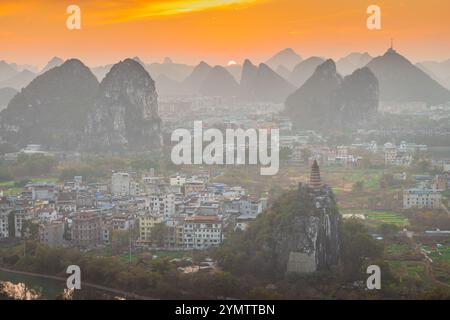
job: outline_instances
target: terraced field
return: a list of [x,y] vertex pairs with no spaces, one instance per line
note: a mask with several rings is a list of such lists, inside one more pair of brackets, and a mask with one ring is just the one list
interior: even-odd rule
[[409,222],[407,218],[403,215],[399,213],[387,211],[366,211],[366,219],[369,221],[392,224],[397,226],[400,227],[408,226]]
[[342,215],[343,214],[365,215],[365,220],[368,224],[375,225],[379,225],[384,223],[391,224],[395,225],[399,227],[404,227],[409,225],[409,221],[407,217],[406,217],[400,213],[389,211],[362,210],[345,210],[341,210]]

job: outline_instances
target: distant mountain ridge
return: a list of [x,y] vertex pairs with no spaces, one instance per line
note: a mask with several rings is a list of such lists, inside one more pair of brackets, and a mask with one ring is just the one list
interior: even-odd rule
[[302,86],[313,74],[317,67],[322,64],[325,60],[319,57],[310,57],[296,65],[290,75],[289,80],[292,84],[294,84],[297,88]]
[[281,66],[282,66],[288,69],[288,70],[292,70],[296,65],[302,61],[302,57],[298,54],[291,48],[287,48],[283,50],[282,50],[266,61],[265,64],[269,66],[271,69],[276,70]]
[[366,66],[372,70],[378,80],[380,87],[380,100],[400,102],[423,102],[429,104],[438,104],[450,101],[450,91],[445,88],[419,68],[415,66],[407,59],[391,48],[382,56],[375,58]]
[[202,84],[199,90],[200,93],[205,96],[213,96],[230,97],[237,96],[239,92],[239,84],[235,79],[224,67],[220,66],[214,66],[209,72]]
[[157,96],[154,82],[144,68],[136,61],[128,59],[115,65],[100,84],[90,69],[77,59],[66,60],[62,65],[51,69],[36,78],[10,101],[6,109],[0,112],[0,135],[6,141],[20,147],[30,144],[40,144],[52,150],[83,150],[112,152],[138,149],[144,151],[161,146],[160,121],[157,111]]
[[92,105],[92,100],[97,93],[98,81],[88,68],[80,60],[73,59],[65,62],[60,67],[55,67],[36,78],[10,101],[7,108],[0,113],[0,131],[2,138],[13,144],[20,146],[32,143],[39,144],[57,149],[76,148],[81,138],[81,134],[88,112]]
[[246,60],[244,64],[242,76],[240,84],[240,96],[247,100],[273,102],[284,102],[288,95],[295,91],[295,87],[264,63],[261,63],[258,67],[252,64],[250,60]]
[[362,53],[355,52],[348,55],[340,59],[336,62],[337,69],[339,73],[343,76],[349,75],[351,74],[356,70],[362,68],[368,64],[368,63],[374,58],[367,53],[368,52]]
[[438,82],[447,89],[450,90],[450,59],[440,62],[428,61],[417,63],[416,66],[426,73],[432,78]]
[[319,65],[312,76],[296,91],[287,98],[285,105],[285,112],[293,121],[298,126],[304,128],[325,128],[329,129],[339,127],[352,127],[370,121],[377,113],[379,101],[379,96],[378,81],[374,74],[367,68],[358,69],[353,74],[343,78],[337,72],[336,65],[334,61],[330,59]]

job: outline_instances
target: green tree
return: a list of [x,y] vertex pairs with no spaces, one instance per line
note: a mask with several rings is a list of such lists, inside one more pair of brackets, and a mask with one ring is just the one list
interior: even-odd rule
[[382,246],[380,245],[369,235],[368,230],[358,219],[348,219],[343,224],[341,238],[342,249],[341,253],[345,276],[356,280],[361,274],[363,264],[366,259],[375,259],[381,257],[383,250]]
[[362,194],[364,191],[364,181],[358,181],[354,183],[352,187],[352,192],[356,194]]
[[399,231],[399,227],[395,225],[387,223],[382,223],[378,228],[378,232],[385,236],[390,236],[395,234]]
[[169,233],[169,228],[163,223],[157,223],[151,230],[151,236],[150,236],[152,244],[160,248],[164,246],[165,239],[168,237]]

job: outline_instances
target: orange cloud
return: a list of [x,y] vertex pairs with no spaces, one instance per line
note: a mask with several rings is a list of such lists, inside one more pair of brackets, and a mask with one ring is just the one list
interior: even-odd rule
[[[291,46],[303,56],[319,55],[326,57],[339,57],[354,51],[368,51],[374,55],[383,53],[393,37],[398,50],[414,60],[435,59],[447,59],[450,55],[450,24],[448,20],[450,1],[434,0],[400,0],[396,1],[380,0],[375,1],[382,9],[382,30],[371,31],[366,28],[367,6],[373,4],[373,0],[348,0],[344,1],[328,0],[0,0],[0,40],[3,46],[0,59],[45,64],[50,56],[59,55],[64,58],[77,57],[91,64],[111,63],[123,58],[138,55],[146,61],[159,61],[169,55],[177,61],[196,63],[201,60],[206,60],[210,63],[225,63],[232,59],[239,62],[248,57],[256,62],[263,61],[276,51]],[[76,4],[81,8],[82,30],[70,31],[66,29],[67,5]]]
[[90,17],[89,22],[93,24],[110,24],[170,16],[172,16],[209,10],[232,9],[244,8],[253,3],[262,2],[268,0],[155,0],[151,1],[135,0],[129,0],[89,1],[80,1],[80,6],[88,11]]

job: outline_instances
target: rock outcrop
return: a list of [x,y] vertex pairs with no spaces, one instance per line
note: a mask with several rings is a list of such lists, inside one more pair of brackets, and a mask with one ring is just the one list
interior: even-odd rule
[[316,57],[311,57],[301,62],[295,66],[290,76],[289,81],[293,84],[298,88],[302,86],[314,73],[318,66],[325,62],[322,58]]
[[[266,211],[262,213],[242,232],[238,232],[227,239],[221,248],[223,260],[219,259],[219,263],[226,269],[230,269],[236,272],[249,273],[267,278],[279,278],[288,273],[307,273],[319,271],[329,271],[339,265],[341,252],[341,223],[340,216],[332,190],[321,182],[319,169],[316,163],[316,174],[311,173],[311,180],[309,184],[300,184],[298,190],[286,192],[269,207]],[[231,252],[235,254],[226,254]]]
[[0,110],[1,110],[7,106],[12,99],[18,92],[18,91],[12,88],[0,88]]
[[134,60],[128,59],[113,66],[100,85],[92,72],[79,60],[73,59],[65,62],[60,66],[53,68],[35,79],[12,99],[5,110],[0,113],[0,135],[3,140],[20,147],[30,144],[39,144],[51,150],[103,152],[138,151],[146,151],[157,150],[161,145],[160,121],[157,108],[157,95],[154,82],[143,66]]
[[255,84],[257,80],[258,68],[257,66],[253,64],[250,60],[246,59],[244,62],[243,67],[240,83],[240,96],[245,100],[256,100]]
[[366,123],[371,120],[378,110],[378,98],[379,92],[377,79],[368,68],[359,69],[349,76],[343,78],[337,73],[335,64],[333,60],[327,60],[317,68],[313,75],[306,82],[306,83],[295,92],[287,98],[285,112],[294,122],[298,126],[308,128],[323,128],[352,127]]
[[342,84],[341,93],[341,102],[337,120],[339,121],[342,126],[347,125],[348,119],[351,121],[357,121],[357,123],[362,124],[375,117],[377,113],[379,105],[379,88],[378,81],[374,74],[367,67],[360,69],[358,69],[351,74],[345,77]]
[[338,265],[340,257],[340,215],[336,207],[334,197],[330,188],[326,186],[316,189],[311,188],[308,184],[300,184],[298,192],[299,201],[306,203],[309,211],[307,215],[300,211],[291,222],[292,228],[300,231],[296,233],[287,233],[279,234],[276,240],[278,245],[280,254],[278,263],[281,265],[286,265],[286,272],[304,273],[329,270]]
[[82,133],[87,120],[87,115],[91,110],[93,100],[98,90],[98,81],[89,69],[79,60],[73,59],[67,61],[60,66],[52,69],[36,78],[11,100],[7,108],[0,113],[0,133],[3,139],[20,147],[30,143],[40,144],[47,148],[67,150],[76,149],[83,137]]
[[127,59],[113,66],[100,84],[93,108],[89,114],[85,131],[87,138],[87,150],[119,151],[129,150],[140,151],[147,151],[153,148],[159,148],[161,144],[160,126],[161,121],[158,115],[157,95],[154,82],[148,73],[141,64],[131,59]]

